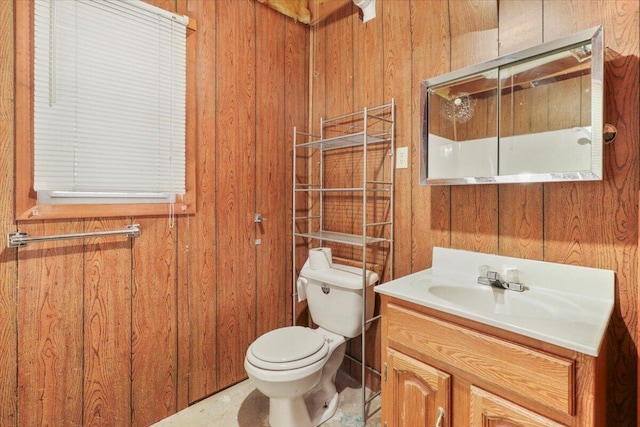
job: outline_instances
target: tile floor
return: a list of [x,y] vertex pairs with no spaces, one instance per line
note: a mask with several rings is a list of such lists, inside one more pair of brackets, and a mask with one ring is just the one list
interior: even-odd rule
[[[257,390],[250,382],[246,380],[197,403],[176,414],[153,425],[153,427],[268,427],[268,399]],[[362,427],[366,425],[362,422],[361,405],[362,394],[360,384],[340,371],[335,382],[340,395],[340,405],[335,415],[329,420],[321,425],[323,427]],[[380,427],[380,402],[378,396],[368,404],[368,414],[366,427]]]

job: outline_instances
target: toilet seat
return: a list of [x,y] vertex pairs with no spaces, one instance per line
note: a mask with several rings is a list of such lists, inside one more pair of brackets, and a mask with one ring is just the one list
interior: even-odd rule
[[262,369],[280,371],[296,369],[308,366],[325,358],[329,351],[329,343],[325,340],[323,335],[309,328],[296,326],[273,330],[261,336],[252,343],[247,354],[247,360],[253,365]]

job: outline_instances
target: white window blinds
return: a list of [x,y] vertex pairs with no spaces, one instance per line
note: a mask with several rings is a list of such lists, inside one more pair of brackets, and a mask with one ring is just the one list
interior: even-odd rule
[[34,188],[38,193],[40,203],[72,203],[147,202],[173,200],[173,195],[185,193],[185,138],[186,26],[189,18],[177,16],[137,0],[78,0],[72,1],[36,0],[34,22]]

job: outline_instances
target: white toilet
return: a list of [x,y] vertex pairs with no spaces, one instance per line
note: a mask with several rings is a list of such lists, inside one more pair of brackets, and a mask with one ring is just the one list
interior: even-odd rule
[[[297,283],[299,298],[306,296],[311,316],[318,329],[313,329],[299,326],[285,327],[268,332],[255,340],[247,351],[244,365],[250,379],[257,389],[269,398],[269,422],[271,427],[315,427],[334,415],[338,406],[338,395],[335,385],[335,377],[344,357],[347,339],[357,336],[361,333],[363,292],[362,269],[331,263],[331,250],[325,248],[311,249]],[[373,286],[379,279],[376,273],[367,270],[367,319],[373,314]]]

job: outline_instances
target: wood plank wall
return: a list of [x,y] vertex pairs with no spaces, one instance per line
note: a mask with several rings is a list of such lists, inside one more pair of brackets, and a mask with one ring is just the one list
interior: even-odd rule
[[[0,347],[6,350],[0,354],[0,426],[75,425],[146,426],[244,378],[243,357],[248,345],[257,335],[290,322],[291,302],[290,196],[292,127],[307,122],[309,29],[252,0],[149,0],[154,5],[188,15],[197,21],[195,92],[188,94],[195,108],[195,128],[187,131],[197,139],[197,214],[179,218],[171,229],[168,217],[102,218],[68,221],[39,221],[16,224],[14,217],[14,95],[14,1],[0,1],[0,224],[4,233],[19,229],[33,236],[118,229],[129,223],[141,223],[142,236],[134,240],[110,237],[36,244],[17,250],[4,247],[0,255]],[[268,218],[258,227],[253,221],[254,211]]]
[[[394,97],[396,101],[396,145],[410,147],[411,168],[396,171],[395,262],[396,278],[430,266],[433,246],[441,246],[616,270],[616,307],[608,334],[608,425],[625,426],[635,425],[637,409],[638,211],[640,122],[639,117],[639,3],[635,0],[582,1],[574,0],[378,0],[377,18],[364,25],[357,17],[358,9],[349,4],[313,30],[311,52],[311,127],[322,117],[336,116]],[[618,127],[618,139],[604,150],[605,178],[602,182],[440,187],[418,186],[418,155],[420,124],[418,85],[420,81],[443,73],[592,27],[603,24],[607,48],[605,121]]]
[[[8,2],[3,2],[0,6],[0,162],[2,166],[0,170],[0,228],[9,232],[15,230],[14,215],[13,173],[14,155],[13,145],[14,135],[14,38],[13,28],[14,14],[12,5]],[[16,424],[17,396],[15,392],[17,385],[16,367],[17,359],[17,345],[16,324],[17,312],[15,308],[17,301],[17,265],[15,252],[4,248],[0,253],[0,348],[6,349],[0,357],[0,424],[11,426]]]

